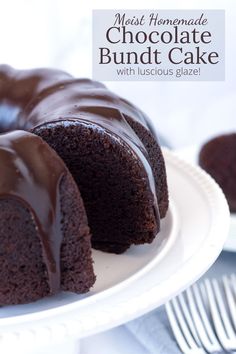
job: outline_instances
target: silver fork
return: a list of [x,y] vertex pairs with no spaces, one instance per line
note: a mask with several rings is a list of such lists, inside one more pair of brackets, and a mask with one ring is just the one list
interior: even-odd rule
[[203,282],[194,285],[178,296],[166,304],[166,310],[174,334],[178,344],[183,353],[188,354],[217,353],[232,352],[236,351],[236,277],[233,273],[230,277],[224,276],[221,281],[205,279]]

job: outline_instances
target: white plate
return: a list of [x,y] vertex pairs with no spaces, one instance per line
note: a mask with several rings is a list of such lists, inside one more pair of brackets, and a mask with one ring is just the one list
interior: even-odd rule
[[[236,252],[236,214],[231,213],[231,216],[229,233],[223,248],[225,251]],[[198,164],[198,155],[200,150],[200,146],[190,146],[185,148],[179,149],[175,151],[178,156],[191,163],[195,165]]]
[[[25,305],[0,308],[0,350],[5,354],[12,353],[15,349],[19,353],[29,354],[58,352],[75,353],[74,339],[87,336],[113,327],[128,321],[145,313],[159,306],[198,279],[213,263],[221,251],[228,231],[229,223],[229,212],[224,196],[217,184],[203,171],[180,160],[172,153],[165,150],[165,155],[171,201],[170,210],[165,220],[163,220],[160,241],[156,240],[152,245],[134,247],[123,255],[118,256],[94,251],[95,269],[97,279],[94,289],[86,296],[78,296],[74,294],[62,294],[50,299],[45,299],[32,304]],[[64,348],[63,340],[68,340]],[[67,344],[70,337],[71,345]]]

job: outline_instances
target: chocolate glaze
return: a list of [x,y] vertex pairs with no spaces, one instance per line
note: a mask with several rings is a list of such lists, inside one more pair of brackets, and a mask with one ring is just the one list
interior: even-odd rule
[[[5,65],[0,65],[0,133],[18,129],[33,132],[42,125],[51,123],[66,125],[70,122],[80,122],[106,131],[121,144],[126,145],[138,161],[143,165],[153,196],[153,208],[159,221],[159,213],[154,178],[147,151],[142,142],[127,122],[128,117],[144,126],[155,135],[148,119],[140,110],[125,100],[112,93],[101,83],[85,79],[75,79],[68,74],[61,71],[48,69],[24,70],[17,70]],[[33,215],[38,227],[44,251],[46,265],[49,273],[51,292],[56,292],[60,287],[59,251],[62,238],[60,228],[60,214],[58,202],[58,188],[61,177],[65,171],[63,165],[53,163],[53,155],[47,154],[46,144],[39,138],[28,133],[14,132],[0,137],[0,157],[9,168],[4,174],[0,181],[8,180],[9,175],[13,176],[7,183],[0,186],[0,197],[10,196],[19,198],[26,203]],[[39,158],[34,158],[35,153],[39,154]]]
[[[155,183],[152,170],[148,160],[148,154],[146,149],[141,141],[127,122],[126,117],[129,117],[140,123],[155,135],[148,118],[136,107],[127,101],[110,92],[102,83],[86,79],[74,79],[68,74],[61,71],[48,69],[22,70],[17,70],[5,65],[0,65],[0,132],[15,129],[21,129],[34,132],[36,128],[50,122],[67,122],[68,120],[86,122],[111,132],[113,136],[117,136],[119,142],[125,142],[133,152],[134,156],[140,160],[144,166],[153,196],[154,203],[153,206],[158,217],[159,214],[156,196]],[[8,111],[8,118],[7,122],[3,119]],[[4,107],[4,115],[1,113]]]
[[2,167],[0,177],[0,199],[11,198],[15,198],[19,200],[28,208],[32,215],[41,240],[44,260],[48,273],[50,293],[53,294],[59,291],[60,287],[60,249],[62,240],[62,236],[60,224],[61,220],[59,193],[59,187],[62,176],[66,173],[66,168],[63,162],[59,159],[54,151],[39,137],[28,132],[20,131],[16,131],[9,133],[0,135],[0,159]]

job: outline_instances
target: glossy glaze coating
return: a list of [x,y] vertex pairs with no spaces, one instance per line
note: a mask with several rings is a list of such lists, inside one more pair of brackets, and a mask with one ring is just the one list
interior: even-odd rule
[[48,272],[50,292],[52,295],[60,290],[60,252],[62,237],[60,224],[61,220],[60,203],[59,187],[62,176],[66,173],[66,168],[63,162],[59,159],[54,151],[39,137],[28,132],[20,131],[15,131],[10,133],[0,135],[0,162],[2,166],[0,176],[0,199],[16,198],[27,207],[33,216],[34,221],[39,234],[43,251],[43,257]]
[[140,123],[155,135],[150,123],[145,115],[137,108],[130,103],[119,97],[111,92],[101,83],[86,79],[75,79],[68,74],[61,71],[48,69],[22,70],[17,70],[5,65],[0,65],[0,132],[7,131],[14,129],[20,129],[31,131],[45,123],[59,121],[65,121],[65,125],[70,120],[85,121],[91,124],[111,132],[113,136],[117,136],[119,140],[126,143],[133,152],[134,158],[138,158],[144,166],[153,196],[156,215],[159,215],[154,178],[151,166],[148,161],[148,153],[142,142],[127,122],[126,116],[139,123]]

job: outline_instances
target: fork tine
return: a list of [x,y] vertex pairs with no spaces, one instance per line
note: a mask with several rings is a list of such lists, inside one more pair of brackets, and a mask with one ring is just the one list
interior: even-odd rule
[[[189,306],[191,313],[193,319],[200,339],[205,349],[209,352],[218,351],[216,350],[221,350],[221,347],[217,339],[212,336],[211,335],[212,341],[210,339],[206,328],[204,325],[204,319],[203,321],[204,316],[204,314],[202,319],[201,316],[201,312],[199,311],[199,307],[201,308],[202,312],[204,311],[202,310],[200,301],[200,296],[195,287],[195,298],[194,300],[193,292],[192,288],[188,288],[186,292]],[[197,307],[196,305],[200,305],[200,306]]]
[[168,318],[171,325],[172,330],[179,346],[181,350],[183,353],[187,353],[190,349],[183,335],[176,318],[171,305],[172,301],[171,301],[167,303],[166,302],[165,306]]
[[236,278],[235,274],[231,274],[231,277],[230,278],[233,291],[234,295],[234,300],[236,297]]
[[[228,337],[227,336],[225,329],[223,325],[219,310],[218,309],[217,304],[212,287],[211,283],[210,283],[209,279],[205,279],[204,283],[208,297],[209,305],[211,312],[212,318],[217,335],[219,340],[223,347],[227,350],[231,350],[231,343]],[[220,296],[216,297],[219,298],[219,297]]]
[[216,279],[213,279],[212,284],[215,292],[215,296],[217,301],[221,316],[228,338],[231,339],[235,338],[235,335],[228,315],[225,306],[222,296],[219,286],[218,281],[217,283]]
[[190,331],[189,330],[182,313],[179,305],[176,298],[173,298],[170,302],[166,304],[166,309],[169,320],[174,334],[179,346],[183,353],[193,353],[194,350],[194,352],[199,354],[203,354],[205,352],[200,348],[198,347],[193,338]]
[[198,285],[194,284],[192,288],[193,289],[193,293],[196,301],[197,306],[202,322],[208,337],[210,343],[211,344],[205,348],[210,352],[213,351],[219,351],[221,350],[221,346],[213,330],[208,317],[205,306],[204,307],[203,297],[204,295],[203,290],[200,283],[201,294]]
[[190,312],[185,300],[183,293],[182,293],[178,295],[178,299],[180,304],[185,318],[188,324],[190,330],[198,346],[201,347],[201,343],[198,335],[196,331],[196,329],[194,323],[190,314]]
[[230,280],[227,276],[223,276],[223,283],[226,296],[227,302],[229,309],[230,314],[232,322],[234,326],[235,331],[236,329],[236,309],[235,302],[231,287]]

